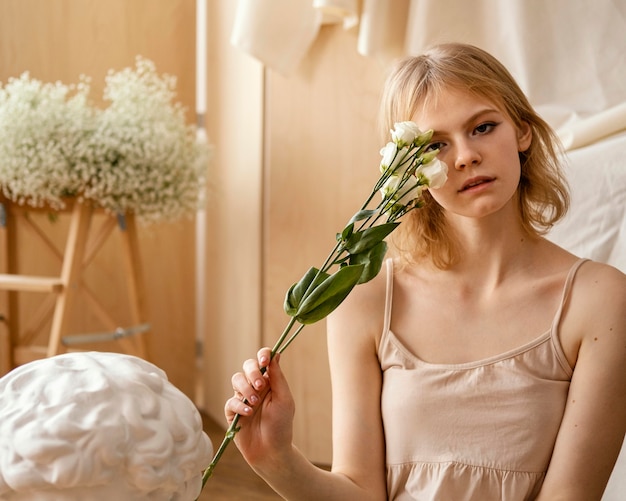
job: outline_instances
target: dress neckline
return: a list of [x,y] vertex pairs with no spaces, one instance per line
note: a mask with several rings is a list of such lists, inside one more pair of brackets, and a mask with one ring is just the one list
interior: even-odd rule
[[487,366],[513,358],[530,350],[550,340],[552,336],[552,327],[550,329],[538,337],[518,347],[508,350],[504,352],[476,360],[457,363],[449,363],[429,362],[421,358],[415,354],[406,346],[402,340],[395,335],[390,329],[385,332],[389,337],[394,345],[417,364],[437,369],[460,370],[468,370]]
[[573,369],[567,360],[560,342],[558,334],[558,328],[565,303],[569,295],[573,280],[579,267],[589,259],[580,257],[569,270],[562,290],[560,302],[549,329],[536,338],[510,350],[476,360],[457,363],[438,363],[425,361],[410,350],[405,344],[390,328],[391,319],[393,284],[393,262],[391,258],[386,260],[387,277],[384,328],[380,342],[381,346],[385,337],[389,336],[395,346],[416,363],[423,366],[439,369],[467,370],[491,365],[520,355],[548,341],[552,341],[557,356],[562,367],[569,375],[573,374]]

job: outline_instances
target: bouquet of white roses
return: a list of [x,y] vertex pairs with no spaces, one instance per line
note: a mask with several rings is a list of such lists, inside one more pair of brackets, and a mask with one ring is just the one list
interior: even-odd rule
[[[369,281],[379,273],[388,247],[384,239],[400,224],[399,219],[410,211],[420,207],[423,189],[441,187],[447,179],[447,166],[436,158],[438,151],[429,148],[432,131],[422,133],[414,122],[399,122],[391,132],[392,141],[381,149],[380,177],[362,206],[354,215],[342,231],[337,233],[334,247],[320,268],[311,267],[300,280],[287,291],[283,309],[291,318],[272,349],[272,356],[285,350],[305,326],[323,319],[339,306],[356,285]],[[235,416],[213,460],[203,474],[203,487],[211,475],[225,449],[237,433],[239,416]],[[381,193],[381,199],[374,207],[370,208],[377,193]]]

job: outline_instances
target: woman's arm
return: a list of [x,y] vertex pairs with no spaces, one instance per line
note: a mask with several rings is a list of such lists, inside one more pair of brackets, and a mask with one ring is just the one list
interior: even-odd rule
[[605,488],[621,447],[626,429],[626,276],[614,268],[596,263],[587,263],[579,271],[561,327],[561,340],[567,355],[575,365],[565,412],[549,468],[538,500],[599,501]]
[[356,287],[348,298],[327,320],[329,358],[331,374],[333,411],[333,471],[351,478],[366,489],[369,497],[360,499],[371,499],[386,500],[385,445],[381,411],[382,372],[377,354],[377,347],[384,324],[385,292],[386,274],[384,270],[371,282]]
[[[292,444],[294,402],[277,357],[269,364],[267,372],[263,376],[259,368],[267,365],[270,351],[267,347],[259,351],[257,359],[244,362],[244,371],[233,375],[233,387],[239,394],[227,401],[225,411],[228,421],[232,421],[236,412],[242,416],[239,421],[241,428],[235,438],[235,443],[250,466],[279,494],[287,500],[382,500],[386,499],[384,468],[384,444],[380,413],[380,385],[381,377],[375,349],[376,327],[372,323],[383,325],[373,315],[369,302],[377,285],[373,281],[356,288],[329,320],[329,348],[333,388],[333,470],[329,472],[313,466]],[[242,396],[251,403],[243,404]]]

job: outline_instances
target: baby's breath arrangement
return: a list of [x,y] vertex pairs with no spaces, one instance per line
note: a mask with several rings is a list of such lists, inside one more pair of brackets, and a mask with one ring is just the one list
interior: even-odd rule
[[10,79],[6,87],[0,86],[0,188],[6,197],[20,204],[27,203],[36,207],[47,205],[54,209],[63,208],[63,198],[76,195],[84,184],[81,175],[80,157],[88,157],[90,136],[95,123],[94,110],[87,105],[88,82],[84,80],[76,86],[68,86],[61,83],[43,83],[30,77],[26,72],[18,78]]
[[196,210],[204,183],[210,148],[206,142],[197,138],[194,127],[186,123],[184,107],[174,101],[176,80],[173,76],[159,75],[153,62],[138,55],[135,68],[126,68],[118,72],[109,70],[103,96],[107,106],[102,110],[89,103],[89,80],[83,76],[77,85],[43,83],[30,77],[29,73],[10,79],[4,87],[0,84],[0,190],[4,196],[20,204],[61,209],[67,197],[76,197],[82,201],[89,201],[112,213],[134,213],[144,222],[177,219]]

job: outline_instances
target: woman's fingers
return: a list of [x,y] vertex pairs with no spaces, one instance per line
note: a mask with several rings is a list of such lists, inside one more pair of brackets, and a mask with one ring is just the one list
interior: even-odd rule
[[259,401],[259,394],[256,389],[250,381],[246,373],[238,372],[232,376],[231,381],[235,395],[235,397],[241,400],[246,400],[249,405],[256,405]]
[[249,359],[244,362],[243,367],[243,371],[248,382],[254,389],[258,391],[263,389],[265,385],[265,380],[261,371],[258,361],[254,359]]
[[266,347],[264,347],[258,351],[257,356],[258,363],[260,367],[266,367],[270,364],[271,358],[271,352],[270,348]]
[[253,411],[249,404],[243,401],[243,399],[235,396],[227,400],[225,406],[224,410],[226,418],[228,423],[231,423],[235,416],[236,415],[246,416],[250,416],[253,412]]
[[231,381],[234,393],[234,396],[226,401],[224,410],[226,418],[229,423],[234,419],[235,415],[248,416],[254,412],[251,407],[259,401],[258,395],[254,389],[250,384],[245,374],[239,371],[232,376]]
[[234,392],[234,396],[227,400],[225,407],[225,415],[230,422],[236,414],[247,416],[253,413],[252,407],[256,405],[261,401],[267,390],[268,385],[266,377],[263,374],[269,365],[271,358],[271,350],[268,348],[262,348],[257,354],[257,359],[248,359],[243,364],[243,372],[237,372],[232,376],[231,381]]

